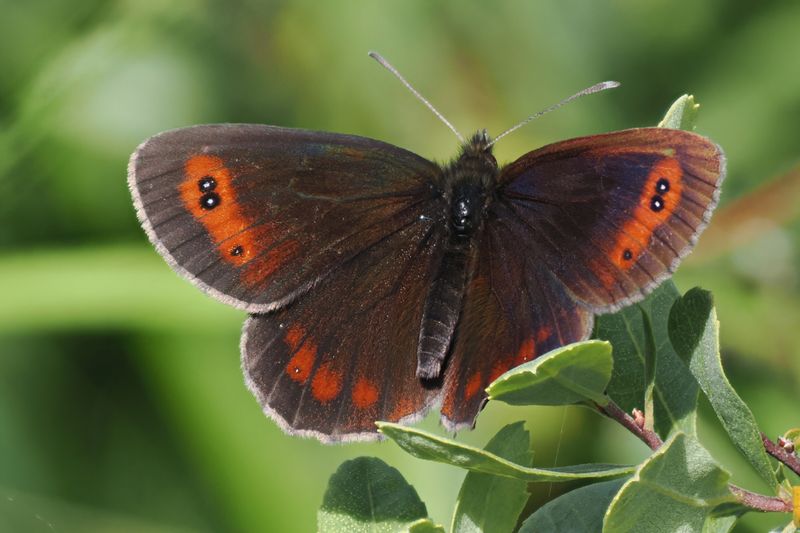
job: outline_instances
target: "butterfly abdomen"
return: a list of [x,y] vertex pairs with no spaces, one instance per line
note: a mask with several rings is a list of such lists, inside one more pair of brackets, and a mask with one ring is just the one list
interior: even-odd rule
[[417,376],[423,379],[439,379],[458,320],[471,267],[475,237],[480,232],[490,190],[493,186],[497,172],[497,164],[489,149],[485,148],[485,137],[477,135],[464,148],[460,157],[444,171],[446,188],[444,192],[448,207],[447,217],[443,217],[447,225],[445,244],[438,270],[426,299],[419,337]]
[[454,243],[452,237],[445,248],[438,271],[427,297],[421,325],[418,353],[417,376],[424,379],[435,379],[439,377],[458,319],[466,284],[471,248],[469,240],[460,240]]

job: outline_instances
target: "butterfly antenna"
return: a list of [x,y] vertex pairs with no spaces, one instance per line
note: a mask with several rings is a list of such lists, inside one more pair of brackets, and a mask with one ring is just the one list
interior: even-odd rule
[[614,81],[606,81],[594,85],[568,97],[549,107],[530,116],[521,122],[502,133],[492,140],[487,146],[487,148],[493,145],[502,138],[507,135],[526,125],[533,120],[570,102],[580,97],[599,92],[605,90],[619,87],[621,83]]
[[462,143],[464,143],[465,139],[447,119],[425,98],[400,74],[398,70],[379,54],[371,50],[368,55],[377,61],[381,65],[389,71],[400,80],[407,89],[414,94],[414,96],[426,106],[453,132]]

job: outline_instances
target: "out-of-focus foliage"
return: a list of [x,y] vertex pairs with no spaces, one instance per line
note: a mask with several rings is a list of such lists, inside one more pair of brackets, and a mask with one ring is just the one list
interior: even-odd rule
[[[800,120],[800,38],[800,3],[727,1],[481,2],[408,0],[403,2],[111,1],[3,0],[0,21],[0,385],[0,517],[20,531],[204,531],[313,530],[328,478],[344,460],[361,455],[376,455],[400,470],[420,493],[434,522],[445,522],[455,503],[463,471],[411,458],[390,444],[331,446],[286,437],[263,414],[242,383],[237,346],[242,314],[213,301],[174,275],[146,241],[136,221],[125,184],[126,159],[141,140],[161,130],[195,123],[241,121],[355,133],[385,140],[440,161],[454,156],[456,139],[394,79],[365,56],[370,48],[382,52],[463,132],[485,127],[493,133],[581,88],[609,78],[623,82],[621,89],[583,99],[533,123],[497,145],[498,158],[507,161],[539,145],[568,137],[656,123],[676,96],[690,92],[702,103],[696,129],[722,145],[728,156],[728,174],[719,215],[675,280],[681,290],[699,284],[715,293],[726,372],[762,427],[770,436],[797,425],[797,411],[784,406],[800,404],[800,270],[798,264],[800,185],[798,135]],[[479,447],[508,422],[527,416],[538,467],[591,462],[638,463],[648,454],[645,447],[585,410],[549,406],[521,411],[494,403],[489,405],[476,432],[459,434],[459,440]],[[699,434],[742,486],[764,490],[719,429]],[[773,516],[746,517],[740,530],[761,531],[779,523]],[[531,510],[546,495],[549,487],[535,487]],[[701,413],[713,428],[714,414],[702,404]],[[432,416],[421,427],[441,433]]]

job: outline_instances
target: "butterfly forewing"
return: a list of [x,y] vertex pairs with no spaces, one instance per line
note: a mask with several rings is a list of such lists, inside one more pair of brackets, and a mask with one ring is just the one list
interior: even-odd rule
[[145,141],[130,159],[129,180],[137,211],[148,235],[173,268],[222,301],[253,312],[264,312],[284,304],[369,247],[418,219],[430,209],[442,171],[436,165],[414,154],[382,142],[359,137],[257,125],[207,125],[169,131]]
[[681,259],[689,252],[707,223],[717,200],[724,173],[724,157],[719,147],[704,137],[685,131],[656,128],[642,128],[574,139],[549,145],[524,156],[501,171],[496,204],[490,208],[527,228],[526,251],[536,256],[576,297],[598,313],[608,312],[640,299],[673,272]]

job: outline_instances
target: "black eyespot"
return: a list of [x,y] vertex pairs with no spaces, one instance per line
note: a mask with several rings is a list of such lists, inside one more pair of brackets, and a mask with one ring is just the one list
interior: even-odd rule
[[651,198],[651,202],[650,206],[652,211],[657,212],[661,211],[665,207],[665,203],[663,198],[659,195],[655,195]]
[[239,256],[243,254],[244,250],[242,246],[241,245],[237,245],[230,250],[230,255],[233,256]]
[[200,200],[200,204],[201,208],[209,210],[214,208],[219,205],[221,200],[219,195],[213,192],[208,192],[201,196]]
[[217,184],[216,180],[210,176],[205,176],[199,180],[198,184],[200,192],[208,192],[212,191],[216,188]]
[[631,250],[629,249],[625,249],[623,252],[622,256],[624,260],[629,261],[633,258],[633,255]]
[[655,188],[657,193],[662,194],[667,193],[670,189],[670,183],[668,179],[664,178],[660,178],[657,182]]

